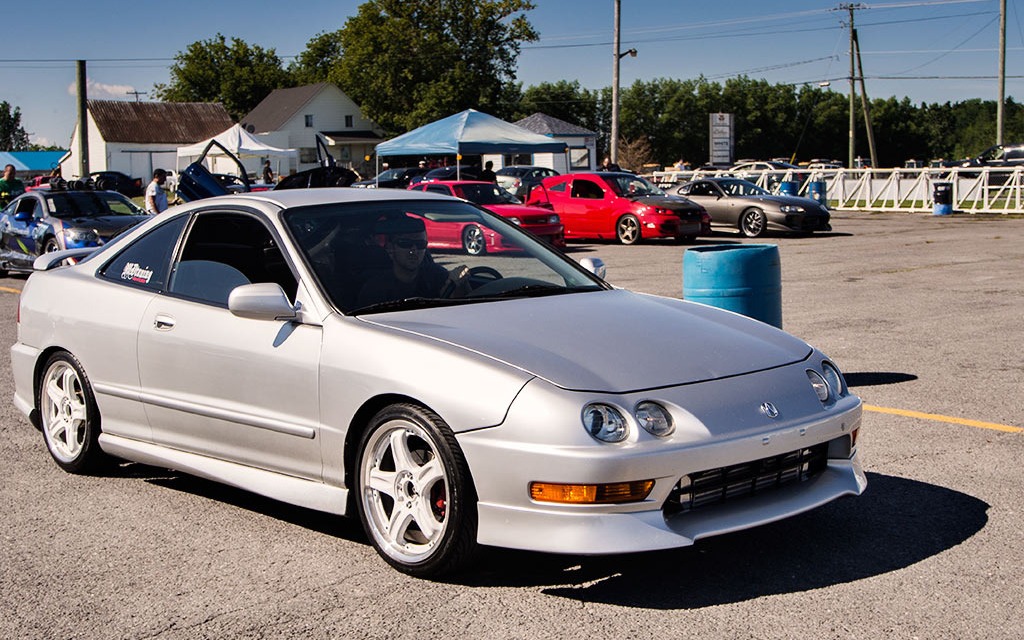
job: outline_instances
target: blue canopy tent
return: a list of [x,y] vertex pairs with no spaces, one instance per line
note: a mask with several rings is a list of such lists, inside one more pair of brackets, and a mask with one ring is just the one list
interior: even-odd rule
[[555,140],[473,109],[469,109],[426,125],[375,146],[379,171],[380,156],[403,155],[452,155],[498,153],[565,153],[567,149],[566,143]]

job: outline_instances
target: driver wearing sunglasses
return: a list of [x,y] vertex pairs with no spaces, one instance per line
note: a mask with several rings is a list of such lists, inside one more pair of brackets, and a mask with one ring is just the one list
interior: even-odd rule
[[391,268],[370,279],[360,290],[357,306],[364,306],[381,302],[417,297],[460,297],[469,292],[468,269],[464,264],[449,271],[434,262],[427,250],[427,235],[423,221],[418,218],[404,216],[399,218],[382,221],[375,229],[376,233],[385,236],[384,250],[391,262]]

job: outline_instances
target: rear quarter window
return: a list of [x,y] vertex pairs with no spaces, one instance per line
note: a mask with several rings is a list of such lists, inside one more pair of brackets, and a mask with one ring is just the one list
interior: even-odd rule
[[180,216],[175,219],[159,226],[126,247],[100,271],[100,276],[111,281],[155,291],[161,290],[167,283],[170,270],[171,259],[178,240],[189,216]]

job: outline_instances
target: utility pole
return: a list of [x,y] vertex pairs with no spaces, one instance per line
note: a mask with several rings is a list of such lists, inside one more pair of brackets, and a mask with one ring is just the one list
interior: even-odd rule
[[609,156],[612,163],[617,163],[618,145],[619,103],[619,89],[620,57],[619,51],[620,45],[620,34],[621,0],[614,0],[613,68],[612,107]]
[[89,155],[87,109],[87,77],[85,60],[78,60],[76,66],[76,76],[78,105],[79,177],[86,178],[89,174]]
[[1000,0],[1000,9],[999,46],[999,68],[998,72],[999,78],[998,100],[997,107],[997,119],[996,144],[1002,145],[1004,141],[1004,114],[1005,92],[1005,65],[1006,43],[1006,0]]
[[848,168],[853,168],[855,155],[855,137],[856,133],[855,104],[855,47],[854,24],[854,11],[866,8],[862,3],[844,3],[839,5],[838,10],[848,11],[849,15],[850,40],[849,49],[849,143]]
[[862,107],[864,112],[866,132],[869,146],[869,154],[872,168],[878,168],[875,143],[870,112],[870,104],[868,96],[867,96],[861,57],[861,52],[856,30],[853,30],[856,53],[857,69],[861,87],[861,93]]
[[136,90],[132,90],[134,91],[128,91],[127,90],[126,95],[133,95],[135,96],[135,100],[136,102],[140,102],[140,97],[141,95],[145,95],[148,93],[144,91],[141,92]]

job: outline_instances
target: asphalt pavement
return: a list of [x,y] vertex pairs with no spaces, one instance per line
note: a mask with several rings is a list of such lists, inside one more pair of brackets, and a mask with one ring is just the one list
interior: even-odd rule
[[[166,470],[127,463],[105,477],[71,476],[51,462],[40,436],[14,408],[9,367],[0,367],[0,456],[0,511],[3,521],[0,563],[0,638],[569,638],[1019,638],[1024,590],[1024,357],[1024,219],[840,212],[833,219],[834,232],[810,237],[773,236],[755,241],[778,244],[782,266],[783,327],[834,357],[867,407],[859,444],[870,482],[866,493],[772,525],[707,540],[675,551],[593,558],[488,550],[473,570],[446,583],[412,579],[390,569],[371,548],[356,521],[308,511]],[[572,257],[602,257],[614,285],[681,298],[684,245],[657,241],[630,247],[607,244],[571,244]],[[13,344],[20,277],[0,278],[0,347]],[[651,335],[637,317],[636,341],[700,340],[700,335]],[[753,242],[733,235],[717,235],[696,245]]]

